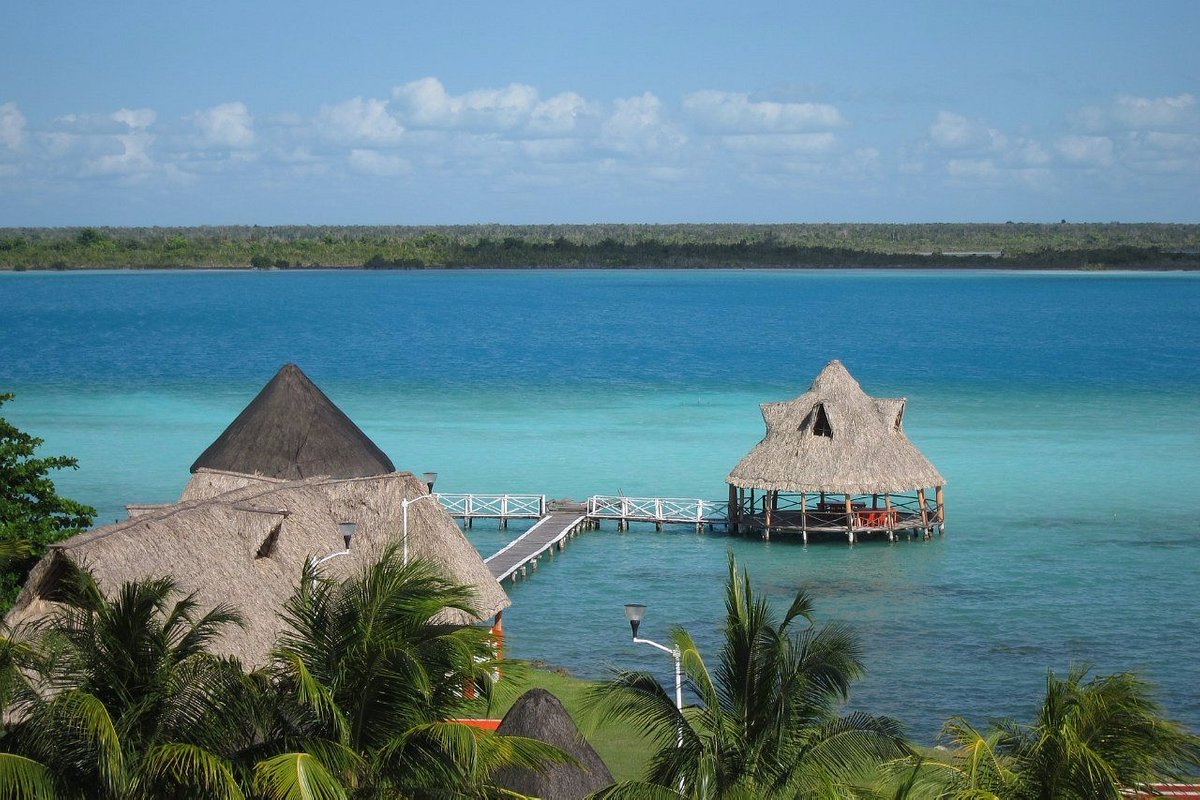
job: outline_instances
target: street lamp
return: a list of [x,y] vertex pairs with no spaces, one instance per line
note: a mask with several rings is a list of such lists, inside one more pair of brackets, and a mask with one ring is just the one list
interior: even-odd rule
[[356,531],[357,523],[352,521],[343,521],[338,523],[341,532],[345,543],[345,548],[348,552],[350,548],[351,541]]
[[[677,709],[682,713],[682,688],[681,653],[678,647],[668,647],[648,639],[638,637],[638,631],[647,607],[643,604],[625,604],[625,616],[630,623],[633,642],[646,644],[668,653],[673,657],[675,672],[675,701]],[[682,721],[678,733],[678,744],[681,748],[683,743]]]
[[357,523],[352,521],[340,521],[338,526],[343,538],[346,548],[342,551],[337,551],[312,562],[312,566],[315,567],[331,559],[341,556],[349,555],[351,541],[356,531]]

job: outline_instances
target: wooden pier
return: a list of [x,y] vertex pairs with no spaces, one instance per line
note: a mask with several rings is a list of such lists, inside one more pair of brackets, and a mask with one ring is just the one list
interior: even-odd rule
[[523,494],[459,494],[437,493],[437,499],[452,518],[464,520],[465,527],[471,528],[475,519],[499,519],[501,529],[506,527],[509,519],[539,519],[547,515],[547,501],[545,495]]
[[881,535],[894,542],[898,534],[908,536],[941,534],[944,524],[940,493],[934,506],[927,506],[923,494],[914,499],[886,496],[882,507],[877,496],[868,504],[852,496],[836,503],[822,499],[810,509],[802,496],[794,508],[776,493],[758,496],[753,491],[739,496],[732,505],[734,517],[729,517],[730,502],[692,498],[608,496],[594,494],[583,503],[547,501],[545,494],[436,494],[438,501],[449,514],[469,529],[477,519],[497,519],[501,528],[506,528],[509,519],[537,519],[536,524],[484,561],[497,581],[526,577],[541,557],[564,549],[568,538],[584,530],[596,529],[604,519],[615,522],[619,531],[626,531],[633,522],[654,524],[659,532],[667,525],[690,525],[699,533],[705,529],[758,534],[767,539],[771,533],[798,534],[807,544],[811,535],[826,538],[846,537],[851,545],[864,536]]
[[608,519],[617,521],[618,530],[627,530],[631,521],[655,523],[656,530],[662,530],[663,524],[693,524],[699,533],[706,526],[711,530],[717,525],[728,525],[727,504],[723,501],[685,498],[637,497],[595,495],[588,498],[586,508],[588,517],[597,521]]
[[527,531],[484,561],[498,582],[511,578],[515,580],[518,575],[524,577],[530,568],[536,570],[538,560],[542,555],[551,553],[555,547],[560,551],[564,548],[567,538],[579,530],[587,520],[587,516],[577,510],[553,511],[544,516]]

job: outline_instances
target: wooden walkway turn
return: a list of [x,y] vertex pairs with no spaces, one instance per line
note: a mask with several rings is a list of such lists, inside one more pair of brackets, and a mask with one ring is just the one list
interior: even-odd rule
[[554,511],[544,516],[527,531],[484,561],[498,582],[523,573],[530,564],[536,569],[537,559],[557,544],[562,549],[562,544],[588,517],[578,510]]

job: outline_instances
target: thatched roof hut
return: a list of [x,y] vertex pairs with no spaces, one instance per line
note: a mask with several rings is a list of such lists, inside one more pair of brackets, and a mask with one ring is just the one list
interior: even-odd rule
[[[321,478],[286,480],[199,469],[176,505],[136,507],[128,520],[97,528],[53,545],[33,571],[6,620],[9,626],[42,617],[51,611],[64,575],[73,567],[89,567],[106,594],[128,581],[170,574],[184,592],[195,592],[202,608],[225,602],[234,603],[245,619],[245,628],[228,627],[214,645],[215,652],[239,656],[248,667],[263,664],[280,628],[277,614],[298,583],[304,561],[345,550],[338,522],[357,522],[349,554],[321,564],[319,570],[331,577],[343,577],[376,558],[388,544],[400,541],[403,534],[403,501],[427,495],[425,484],[408,472],[344,480]],[[428,558],[444,566],[451,580],[474,587],[477,618],[454,612],[439,622],[468,624],[493,616],[511,603],[472,545],[437,502],[431,499],[407,505],[408,554]]]
[[727,475],[733,510],[735,491],[761,490],[776,510],[780,493],[793,493],[801,496],[830,493],[844,495],[847,513],[851,510],[851,497],[858,495],[886,496],[917,491],[924,506],[924,488],[936,487],[939,500],[933,512],[940,522],[941,488],[946,480],[906,437],[902,424],[906,398],[874,398],[866,394],[840,361],[832,360],[822,369],[807,392],[789,401],[762,404],[760,408],[767,428],[765,436]]
[[582,736],[568,713],[557,698],[545,689],[535,688],[522,694],[501,721],[497,733],[537,739],[555,746],[572,756],[583,767],[567,764],[552,765],[544,773],[520,768],[506,768],[493,775],[493,782],[501,787],[527,796],[557,800],[579,800],[613,783],[610,771],[596,752]]
[[225,430],[199,457],[191,467],[193,473],[202,468],[288,479],[327,476],[335,478],[353,478],[387,474],[396,471],[390,459],[294,364],[285,364]]

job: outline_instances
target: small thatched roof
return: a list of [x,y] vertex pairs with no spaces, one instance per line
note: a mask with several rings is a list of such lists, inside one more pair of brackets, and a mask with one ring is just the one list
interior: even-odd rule
[[[318,478],[290,481],[202,470],[193,477],[179,503],[161,507],[142,507],[129,519],[89,531],[54,545],[33,570],[6,621],[10,626],[42,617],[52,610],[59,581],[72,566],[89,567],[106,594],[126,581],[170,575],[184,593],[195,592],[202,609],[231,602],[245,618],[245,629],[229,626],[214,644],[215,652],[239,656],[248,667],[263,665],[280,629],[278,613],[297,585],[305,559],[345,550],[338,523],[349,520],[358,523],[349,555],[332,559],[318,567],[324,575],[342,579],[378,557],[385,547],[402,539],[402,500],[427,495],[425,484],[408,472],[345,480]],[[408,505],[409,557],[424,557],[441,564],[451,580],[474,587],[477,618],[454,612],[436,621],[464,625],[490,617],[511,603],[474,548],[435,499],[427,499]]]
[[824,492],[853,494],[899,492],[945,484],[943,477],[906,437],[902,427],[905,398],[872,398],[866,394],[840,361],[831,361],[822,369],[807,392],[790,401],[760,405],[767,429],[765,437],[732,469],[725,482],[737,487],[790,492]]
[[222,433],[199,457],[191,467],[193,473],[203,468],[289,479],[325,476],[336,478],[366,477],[394,472],[395,468],[389,458],[294,364],[286,364]]
[[542,773],[520,768],[508,768],[498,771],[493,777],[493,782],[501,787],[527,796],[557,800],[578,800],[613,783],[610,771],[590,744],[582,737],[570,716],[557,698],[545,689],[535,688],[522,694],[504,717],[497,729],[497,733],[537,739],[555,746],[574,757],[584,768],[566,764],[553,765]]

